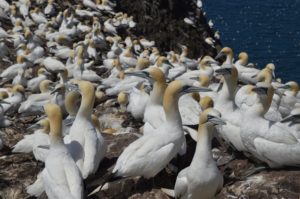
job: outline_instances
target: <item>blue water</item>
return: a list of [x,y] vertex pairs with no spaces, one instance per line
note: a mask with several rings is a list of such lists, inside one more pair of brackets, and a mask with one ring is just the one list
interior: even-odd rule
[[273,62],[276,66],[276,76],[281,78],[285,81],[294,80],[300,83],[300,0],[203,0],[204,8],[207,14],[207,18],[212,20],[216,29],[220,31],[221,35],[221,41],[224,46],[232,47],[236,56],[242,51],[248,52],[250,58],[250,62],[257,63],[260,68],[264,67],[268,63]]

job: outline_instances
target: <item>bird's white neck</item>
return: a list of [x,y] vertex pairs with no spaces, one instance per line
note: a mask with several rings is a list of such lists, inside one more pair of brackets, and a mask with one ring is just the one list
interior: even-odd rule
[[162,105],[163,101],[163,99],[166,87],[167,87],[166,83],[162,82],[155,82],[153,88],[153,90],[150,95],[150,103],[155,104]]
[[264,114],[269,110],[266,110],[266,109],[262,103],[258,103],[249,108],[245,111],[244,110],[244,114],[245,114],[249,117],[254,119],[255,118],[260,118],[258,117],[263,118],[264,116]]
[[231,65],[232,65],[233,60],[233,56],[230,54],[229,53],[226,57],[225,64],[228,65],[226,64]]
[[220,90],[219,95],[218,99],[222,100],[224,102],[233,101],[235,96],[235,92],[237,87],[237,80],[231,77],[226,77],[225,79],[224,77],[224,82],[221,91]]
[[95,95],[94,94],[90,94],[88,95],[83,95],[82,98],[81,104],[79,109],[77,115],[78,116],[89,118],[91,117],[93,107],[95,98]]
[[178,105],[179,97],[175,96],[168,96],[163,98],[165,99],[164,100],[163,105],[166,117],[166,121],[170,124],[178,126],[177,125],[181,127],[182,125],[182,121],[181,116],[180,114]]
[[191,169],[199,170],[199,165],[215,163],[212,157],[211,148],[212,134],[213,133],[209,131],[212,131],[214,127],[212,126],[208,126],[205,124],[201,124],[199,127],[198,137],[196,149],[192,162],[190,166]]

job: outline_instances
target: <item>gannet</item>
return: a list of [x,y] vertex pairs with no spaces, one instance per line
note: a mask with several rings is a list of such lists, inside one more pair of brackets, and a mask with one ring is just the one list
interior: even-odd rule
[[126,107],[128,103],[128,93],[121,91],[118,95],[117,100],[120,106],[120,111],[122,112],[126,112]]
[[14,85],[12,89],[12,93],[13,93],[11,97],[4,99],[5,102],[7,102],[7,104],[2,104],[2,109],[4,113],[8,111],[13,111],[17,110],[20,105],[20,104],[24,99],[25,90],[23,86],[21,85]]
[[272,63],[268,63],[270,64],[267,64],[265,68],[260,71],[254,78],[255,78],[254,83],[261,82],[271,83],[273,79],[274,77],[275,79],[275,65]]
[[237,86],[238,76],[238,72],[236,68],[232,65],[226,65],[216,71],[217,74],[221,74],[224,78],[224,82],[222,88],[218,93],[218,95],[215,101],[215,108],[222,113],[223,117],[226,122],[226,125],[222,125],[218,130],[222,137],[227,141],[233,145],[237,150],[242,151],[244,150],[243,142],[241,141],[240,132],[241,118],[239,109],[236,105],[234,101],[236,97]]
[[104,22],[104,27],[105,27],[104,31],[114,35],[117,35],[117,31],[116,27],[112,24],[112,19],[110,18],[108,19]]
[[26,86],[27,84],[27,80],[25,76],[25,70],[23,69],[19,69],[18,72],[17,76],[13,79],[12,84],[12,85],[16,85],[19,84],[23,86]]
[[260,71],[261,70],[251,67],[248,66],[248,60],[249,58],[247,53],[246,52],[242,52],[239,54],[239,58],[235,63],[235,67],[237,68],[238,72],[238,74],[239,80],[243,82],[244,83],[249,83],[253,82],[253,77],[257,75]]
[[144,38],[140,38],[142,39],[139,39],[140,44],[146,49],[146,48],[150,48],[154,46],[155,46],[155,41],[150,41]]
[[[270,84],[271,82],[273,86],[276,87],[278,92],[276,92],[273,96],[272,103],[269,109],[265,115],[264,117],[268,120],[276,122],[281,120],[282,118],[282,116],[278,109],[279,107],[280,102],[282,94],[282,93],[278,91],[282,88],[281,87],[283,88],[281,83],[275,82],[274,83],[273,79],[275,76],[274,72],[275,68],[275,65],[271,63],[268,63],[265,68],[260,71],[259,72],[257,75],[253,76],[251,81],[249,81],[253,83],[251,84],[256,84],[259,82],[264,82]],[[240,90],[241,90],[244,88],[242,87]]]
[[41,63],[43,60],[44,52],[45,54],[44,48],[40,46],[36,46],[34,49],[30,50],[30,53],[25,56],[28,61],[33,63],[36,64]]
[[[3,98],[2,94],[4,94],[6,92],[0,92],[0,127],[3,128],[10,126],[13,123],[5,117],[5,114],[3,108],[2,109],[3,105],[1,104],[9,104],[9,103],[3,100]],[[8,95],[9,94],[5,94],[7,95],[6,99],[9,96]],[[0,138],[0,143],[1,141],[1,136]],[[1,142],[0,145],[1,147]]]
[[158,49],[159,48],[153,47],[152,50],[151,55],[150,53],[149,59],[152,64],[156,64],[155,63],[157,59],[160,55],[160,53]]
[[10,66],[4,70],[3,71],[0,76],[0,77],[2,80],[3,81],[8,81],[13,79],[18,73],[19,69],[23,69],[23,70],[30,66],[30,64],[27,59],[24,56],[20,55],[18,56],[17,57],[17,63]]
[[17,153],[28,153],[33,152],[35,159],[44,162],[48,154],[48,149],[44,149],[39,147],[40,146],[46,146],[50,144],[49,139],[49,135],[50,128],[48,119],[42,119],[42,120],[26,129],[28,130],[37,128],[39,129],[35,130],[33,134],[25,135],[23,139],[19,141],[16,145],[13,146],[13,148],[12,152]]
[[26,1],[21,1],[19,7],[19,11],[22,15],[25,19],[28,15],[29,13],[29,8],[31,5],[31,4],[30,0],[24,0]]
[[55,96],[51,95],[50,84],[53,83],[49,80],[43,80],[40,84],[39,88],[40,88],[41,93],[37,94],[33,94],[29,95],[26,101],[22,102],[18,110],[19,113],[39,114],[43,112],[43,106],[51,101],[54,97]]
[[48,71],[55,73],[61,71],[65,69],[65,65],[61,62],[55,58],[53,57],[48,57],[44,59],[42,63],[45,67],[47,70]]
[[215,125],[222,125],[226,123],[221,119],[221,114],[216,110],[210,108],[201,113],[198,131],[197,142],[196,150],[192,161],[189,167],[186,168],[181,171],[180,172],[177,177],[174,190],[174,194],[175,198],[198,199],[210,199],[214,198],[215,194],[222,189],[223,185],[223,177],[216,164],[212,156],[211,147],[211,143],[213,136],[214,129],[213,129]]
[[79,92],[73,91],[69,91],[66,95],[64,103],[65,104],[65,108],[68,114],[69,114],[65,120],[63,120],[63,132],[64,136],[69,134],[70,129],[74,121],[80,105],[81,100],[81,96]]
[[281,120],[280,122],[285,123],[289,123],[287,124],[296,131],[296,134],[294,134],[297,139],[300,139],[300,108],[296,108],[291,111],[290,115]]
[[9,3],[4,0],[1,0],[0,3],[0,7],[6,11],[8,11],[10,7]]
[[215,40],[211,37],[207,37],[206,39],[205,37],[205,41],[204,39],[205,43],[206,43],[212,47],[212,48],[216,48],[215,45]]
[[[107,52],[107,58],[110,59],[114,59],[122,53],[122,49],[119,46],[120,37],[106,37],[106,41],[107,41],[112,44],[110,48],[111,48],[109,52]],[[107,64],[102,63],[105,65]]]
[[285,84],[280,88],[284,88],[286,89],[283,94],[283,95],[280,100],[279,109],[279,111],[282,115],[284,117],[288,116],[292,110],[295,106],[296,103],[298,102],[297,95],[299,91],[299,86],[297,82],[291,81]]
[[77,114],[69,133],[71,141],[69,148],[70,148],[70,152],[76,163],[81,172],[84,179],[97,171],[100,161],[103,157],[101,153],[99,153],[99,148],[100,146],[102,151],[106,151],[106,145],[103,144],[102,140],[98,139],[96,130],[92,123],[91,118],[92,110],[94,103],[95,97],[94,86],[90,82],[84,81],[78,81],[77,83],[79,87],[82,98],[80,107]]
[[164,114],[160,114],[163,112],[163,97],[167,86],[164,74],[163,73],[160,69],[155,67],[151,67],[147,71],[135,72],[131,74],[134,75],[142,77],[154,82],[153,85],[153,89],[151,93],[150,94],[150,99],[149,99],[145,108],[144,117],[144,123],[145,121],[144,130],[144,134],[147,134],[149,131],[152,132],[153,128],[159,127],[161,123],[165,120],[165,118]]
[[131,51],[131,48],[128,48],[126,49],[121,53],[119,57],[121,64],[127,67],[127,68],[130,67],[135,67],[137,62],[137,60],[133,55]]
[[106,42],[105,37],[101,30],[101,24],[97,20],[93,22],[93,25],[91,34],[91,38],[94,43],[95,47],[98,48],[103,49],[107,47],[107,43]]
[[[144,135],[149,133],[147,132],[153,132],[153,130],[160,126],[165,120],[165,116],[162,104],[163,98],[164,93],[167,85],[166,82],[165,77],[161,70],[155,67],[151,67],[146,71],[130,73],[127,73],[145,78],[152,82],[154,81],[153,85],[153,89],[150,94],[150,98],[146,106],[144,116],[144,122],[145,122],[143,130]],[[179,102],[179,110],[182,115],[183,124],[190,125],[194,125],[198,123],[195,118],[199,115],[200,108],[197,102],[192,101],[194,106],[189,105],[191,104],[186,104],[186,101],[182,98]],[[210,91],[210,89],[204,89],[203,87],[202,91]],[[191,112],[192,107],[197,108]]]
[[232,65],[233,59],[233,53],[232,49],[228,47],[224,47],[215,58],[216,59],[218,59],[224,56],[226,56],[226,59],[224,63],[222,64],[225,65]]
[[241,137],[244,145],[248,152],[252,153],[255,157],[265,162],[272,168],[276,168],[286,166],[299,166],[300,158],[299,150],[300,146],[299,140],[294,136],[295,130],[280,122],[275,123],[267,120],[263,117],[269,108],[272,101],[272,97],[274,93],[274,89],[271,84],[265,83],[260,83],[251,90],[256,93],[258,97],[257,99],[251,107],[247,107],[242,113]]
[[159,126],[155,131],[157,133],[151,133],[143,136],[130,144],[119,157],[113,171],[114,176],[142,176],[146,178],[150,178],[153,177],[165,167],[169,162],[180,150],[184,142],[184,136],[182,128],[182,124],[178,106],[178,99],[184,94],[192,92],[196,92],[203,89],[186,85],[181,81],[174,81],[167,86],[163,101],[163,105],[166,117],[166,121]]
[[50,148],[49,153],[45,161],[45,168],[42,172],[42,177],[45,191],[49,198],[76,198],[80,199],[83,198],[83,183],[81,174],[70,154],[68,150],[64,144],[62,138],[62,113],[58,105],[52,104],[48,104],[44,106],[45,111],[50,123]]
[[98,145],[97,151],[98,155],[98,158],[96,160],[96,164],[98,164],[99,165],[103,158],[106,154],[106,150],[102,150],[107,148],[107,144],[102,135],[101,134],[100,122],[98,118],[95,114],[92,114],[91,116],[92,122],[97,132],[97,137],[101,144],[102,145]]
[[213,68],[211,66],[218,63],[218,62],[213,59],[213,58],[209,56],[206,56],[202,58],[199,64],[199,68],[200,69],[196,70],[189,71],[183,74],[176,79],[183,79],[198,78],[200,76],[206,76],[210,78],[208,79],[212,79],[214,72]]
[[48,21],[43,13],[41,12],[40,11],[38,7],[34,8],[34,9],[30,11],[30,15],[33,21],[37,24],[47,23]]
[[47,16],[53,16],[56,12],[55,6],[53,5],[55,5],[53,0],[48,0],[48,4],[47,5],[44,9],[44,14]]
[[150,97],[148,93],[145,92],[144,88],[144,84],[142,84],[141,83],[140,88],[133,87],[132,91],[130,92],[129,99],[129,103],[127,107],[127,111],[130,112],[135,119],[143,119],[144,117],[145,108],[146,108],[148,101]]
[[[132,88],[146,81],[145,79],[138,76],[137,78],[137,74],[134,78],[133,76],[130,77],[125,76],[124,78],[124,74],[126,74],[129,76],[129,74],[132,72],[124,73],[122,70],[119,74],[120,79],[119,80],[114,78],[116,80],[115,84],[112,84],[108,87],[111,87],[105,90],[106,94],[110,96],[116,95],[121,91],[125,92],[129,92],[133,89]],[[107,84],[108,82],[104,83]]]
[[178,44],[182,51],[181,55],[180,56],[180,62],[181,62],[185,65],[186,65],[187,68],[192,69],[196,69],[198,64],[199,64],[198,60],[194,60],[189,58],[187,58],[188,51],[188,47],[184,46],[185,45]]

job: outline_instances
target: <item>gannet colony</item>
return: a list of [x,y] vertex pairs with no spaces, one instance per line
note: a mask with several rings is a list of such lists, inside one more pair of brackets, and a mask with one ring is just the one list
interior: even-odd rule
[[[252,184],[275,184],[283,179],[271,178],[268,174],[292,169],[292,176],[300,176],[296,169],[300,164],[300,101],[299,86],[295,81],[283,82],[276,75],[274,62],[260,68],[250,63],[247,52],[235,52],[229,47],[222,47],[216,56],[203,54],[194,59],[189,56],[189,47],[183,43],[177,42],[177,47],[163,52],[155,41],[140,35],[128,34],[139,25],[132,16],[115,10],[116,2],[108,0],[56,1],[52,0],[28,0],[10,1],[0,0],[0,55],[1,59],[0,118],[0,198],[28,198],[71,199],[94,198],[171,198],[202,199],[242,197]],[[217,31],[214,37],[204,37],[205,43],[215,49],[215,40],[220,37]],[[287,198],[299,198],[299,184],[292,188]],[[196,26],[193,18],[187,17],[182,21],[192,27]],[[238,191],[230,193],[231,186],[236,182],[240,183]],[[198,0],[194,4],[202,12],[202,2]],[[245,198],[269,198],[250,194]],[[282,182],[277,194],[286,188]],[[232,166],[237,161],[241,162]]]

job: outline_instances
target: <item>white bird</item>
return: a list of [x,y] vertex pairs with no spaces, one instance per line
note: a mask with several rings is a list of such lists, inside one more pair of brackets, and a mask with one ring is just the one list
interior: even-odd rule
[[197,6],[197,8],[201,9],[203,5],[202,0],[197,0],[196,4]]
[[45,80],[46,80],[48,75],[50,75],[50,73],[46,70],[44,68],[40,68],[37,73],[38,76],[29,80],[28,80],[27,84],[27,88],[31,91],[33,92],[37,92],[39,89],[40,83]]
[[25,135],[26,136],[15,145],[14,144],[12,152],[17,153],[28,153],[33,152],[35,159],[44,162],[47,156],[49,151],[48,149],[41,148],[38,146],[47,146],[50,144],[49,141],[49,137],[50,127],[48,119],[42,119],[37,123],[27,128],[27,130],[31,129],[40,128],[42,129],[39,129],[35,130],[33,134]]
[[143,83],[139,89],[135,87],[134,87],[130,93],[129,98],[129,103],[127,107],[127,111],[130,112],[135,119],[143,119],[144,117],[144,115],[145,109],[149,99],[149,95],[144,91],[144,86]]
[[48,0],[48,3],[44,10],[44,14],[47,16],[51,16],[55,14],[56,11],[54,5],[54,1],[52,0]]
[[155,41],[151,41],[147,40],[144,38],[143,38],[139,40],[140,44],[146,49],[146,48],[150,48],[154,46],[155,45]]
[[191,59],[187,57],[188,53],[188,47],[184,45],[179,44],[177,45],[181,48],[182,52],[180,55],[180,62],[181,62],[185,65],[186,65],[188,69],[192,69],[192,70],[196,68],[198,67],[196,66],[200,63],[199,62],[198,60]]
[[50,199],[61,198],[73,198],[79,199],[83,198],[83,183],[81,174],[70,154],[63,142],[62,135],[62,113],[58,105],[54,104],[48,104],[44,106],[45,111],[50,123],[50,148],[49,153],[45,161],[45,168],[42,172],[42,176],[44,187],[46,193]]
[[239,80],[245,83],[250,83],[253,81],[253,77],[257,75],[260,71],[261,70],[251,67],[249,67],[248,60],[248,55],[246,52],[242,52],[239,54],[239,58],[235,63],[235,67],[237,68],[238,72],[238,74]]
[[291,81],[283,85],[283,89],[284,87],[286,89],[283,94],[283,95],[280,100],[279,109],[279,111],[282,115],[284,117],[288,116],[295,106],[295,105],[298,101],[297,95],[299,91],[299,86],[297,82]]
[[248,152],[249,152],[257,158],[265,162],[272,168],[277,168],[285,166],[299,166],[300,160],[300,145],[299,141],[295,135],[295,129],[292,128],[283,123],[277,122],[278,123],[271,122],[267,120],[263,117],[269,108],[272,101],[272,97],[274,93],[274,88],[270,84],[266,83],[260,83],[251,90],[256,93],[258,97],[255,103],[250,108],[246,108],[243,112],[242,118],[241,135],[242,140]]
[[69,134],[70,129],[74,121],[80,105],[81,99],[81,94],[75,91],[69,91],[66,96],[65,99],[65,106],[66,110],[69,115],[67,117],[63,122],[63,132],[64,136]]
[[[6,99],[8,96],[9,95],[5,92],[0,92],[1,96],[2,99],[0,99],[0,127],[3,128],[10,126],[13,123],[5,117],[5,114],[2,107],[2,104],[10,104],[4,101],[3,100],[4,99],[2,95],[4,94]],[[2,148],[1,145],[3,146],[3,144],[1,140],[1,135],[0,136],[0,148]],[[1,130],[0,133],[1,134]]]
[[104,31],[114,35],[117,35],[117,31],[116,28],[112,23],[112,19],[109,19],[104,22],[104,27],[105,27]]
[[53,57],[47,57],[47,58],[42,61],[44,62],[42,62],[45,67],[48,71],[56,73],[60,71],[63,71],[65,69],[65,65],[61,62],[55,58]]
[[187,18],[184,18],[184,22],[187,24],[192,26],[195,27],[195,23],[189,18],[185,17]]
[[[100,162],[103,158],[106,150],[106,146],[103,142],[103,140],[99,139],[96,130],[91,121],[91,116],[95,98],[95,94],[94,87],[90,82],[84,81],[77,81],[82,97],[81,104],[75,119],[69,133],[71,141],[69,148],[72,155],[78,167],[81,172],[84,179],[88,177],[91,174],[95,173],[97,170]],[[99,153],[100,150],[104,153]]]
[[129,145],[119,157],[112,173],[116,176],[142,176],[146,178],[150,178],[153,177],[165,167],[169,162],[179,151],[184,142],[184,137],[181,119],[178,107],[178,99],[184,94],[198,90],[193,87],[187,85],[180,81],[172,81],[167,88],[164,96],[164,100],[163,104],[166,116],[166,121],[157,128],[153,134],[144,135]]
[[237,69],[232,65],[227,65],[215,71],[219,74],[223,75],[224,79],[222,89],[218,93],[217,99],[215,101],[215,108],[222,113],[223,117],[226,122],[226,125],[222,125],[218,130],[222,137],[227,141],[233,145],[237,150],[242,151],[245,149],[240,135],[241,134],[240,129],[241,124],[242,126],[241,119],[241,114],[240,110],[235,103],[236,93],[237,89],[238,73]]
[[9,3],[5,0],[0,0],[0,6],[3,10],[8,11],[9,11],[10,7]]
[[48,21],[45,16],[42,12],[40,12],[38,7],[36,7],[36,8],[30,11],[30,15],[33,21],[37,24],[47,23]]
[[300,139],[300,108],[296,108],[292,110],[290,115],[286,117],[282,120],[280,121],[283,123],[288,123],[288,127],[289,126],[295,130],[296,134],[293,135],[298,139]]
[[27,84],[27,80],[25,76],[25,73],[24,68],[23,70],[22,68],[18,70],[18,72],[17,76],[13,79],[12,84],[12,85],[16,85],[19,84],[23,86],[26,86]]
[[29,8],[31,5],[31,4],[30,0],[25,0],[25,1],[20,3],[19,10],[23,17],[26,18],[28,16],[29,12]]
[[190,79],[197,78],[200,76],[205,76],[209,77],[209,80],[212,79],[214,72],[212,65],[219,63],[211,57],[210,56],[206,56],[201,59],[201,60],[198,67],[198,70],[192,70],[184,73],[180,76],[176,78],[178,79],[185,80]]
[[[221,190],[223,186],[223,177],[216,164],[212,156],[211,146],[214,130],[215,125],[222,125],[226,123],[221,119],[221,114],[217,110],[213,109],[207,109],[200,115],[200,119],[197,138],[197,144],[195,153],[192,161],[190,166],[180,171],[177,177],[174,190],[174,197],[182,199],[213,199],[217,192]],[[164,189],[161,189],[167,193],[172,191]]]
[[8,111],[13,111],[17,110],[20,105],[20,104],[24,99],[25,90],[23,86],[21,85],[14,85],[12,89],[12,96],[5,99],[3,100],[7,103],[6,104],[2,104],[2,110],[4,113]]
[[133,55],[131,51],[131,48],[128,48],[124,50],[123,51],[120,55],[119,58],[122,65],[126,66],[126,68],[133,67],[135,67],[137,63],[137,60]]
[[18,70],[20,69],[24,69],[25,70],[30,64],[26,59],[25,57],[20,55],[21,56],[17,56],[17,63],[10,66],[4,70],[3,71],[0,76],[2,79],[2,81],[7,81],[11,80],[18,74]]
[[43,106],[46,104],[51,102],[51,100],[55,101],[55,96],[52,95],[50,89],[50,84],[53,82],[49,80],[43,80],[40,84],[39,86],[41,93],[37,94],[33,94],[29,95],[26,101],[22,102],[18,110],[19,114],[20,113],[39,114],[43,112]]

